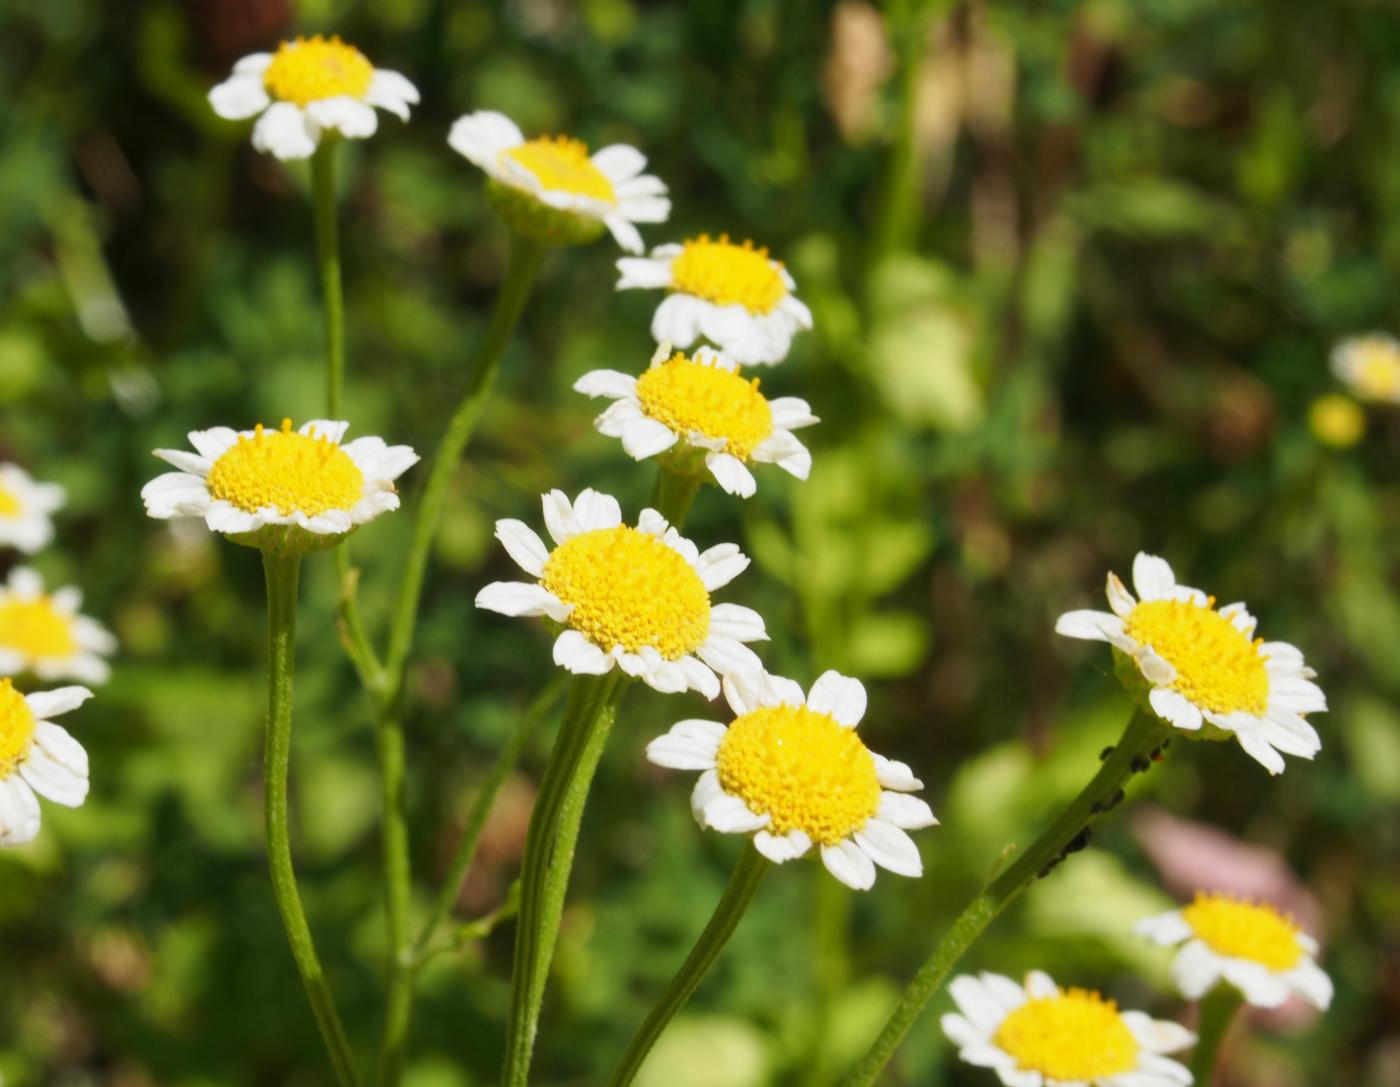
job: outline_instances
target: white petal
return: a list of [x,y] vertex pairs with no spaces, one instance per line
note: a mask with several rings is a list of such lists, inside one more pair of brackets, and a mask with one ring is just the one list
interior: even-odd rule
[[691,799],[692,814],[702,828],[706,826],[704,814],[706,807],[724,794],[717,772],[712,769],[703,772],[697,780],[692,792]]
[[838,723],[850,728],[855,727],[864,716],[867,706],[866,690],[859,680],[844,676],[833,670],[828,670],[821,675],[812,686],[807,698],[807,706],[815,712],[831,715]]
[[1303,997],[1319,1009],[1325,1011],[1329,1007],[1333,997],[1333,984],[1327,974],[1312,960],[1306,958],[1289,974],[1289,980],[1293,988]]
[[712,669],[695,657],[687,655],[674,662],[682,669],[690,688],[709,700],[713,700],[720,694],[720,680]]
[[[619,213],[607,213],[603,219],[605,225],[617,243],[624,251],[635,254],[643,252],[645,247],[640,233],[629,218]],[[669,212],[669,202],[663,201],[664,205]]]
[[1174,1021],[1154,1019],[1141,1011],[1121,1011],[1121,1017],[1136,1039],[1145,1049],[1158,1054],[1173,1052],[1194,1045],[1197,1039],[1194,1033]]
[[542,496],[543,514],[547,529],[556,543],[561,545],[583,531],[578,519],[575,515],[572,503],[563,491],[555,489]]
[[1155,685],[1165,686],[1175,681],[1177,677],[1176,669],[1164,658],[1159,655],[1149,646],[1139,646],[1132,652],[1138,665],[1145,678]]
[[553,648],[553,661],[573,674],[605,674],[613,668],[614,659],[593,644],[577,631],[570,629],[562,632],[555,641]]
[[585,489],[576,498],[573,505],[574,514],[584,532],[618,527],[622,521],[620,506],[613,496],[590,489]]
[[696,570],[707,590],[712,592],[726,585],[746,569],[750,563],[750,559],[741,552],[737,544],[723,543],[712,547],[701,553],[696,564]]
[[600,149],[591,156],[591,162],[599,170],[615,185],[635,177],[645,168],[646,158],[640,151],[628,145],[614,144]]
[[1121,618],[1126,619],[1136,606],[1137,601],[1124,585],[1117,575],[1110,571],[1107,575],[1106,594],[1112,611]]
[[1214,986],[1220,975],[1220,959],[1203,942],[1192,940],[1186,944],[1173,960],[1172,969],[1173,978],[1180,992],[1188,999],[1197,1000]]
[[726,453],[710,452],[705,456],[705,463],[711,474],[719,485],[726,493],[744,498],[752,497],[756,490],[756,482],[752,474],[738,458]]
[[853,835],[855,842],[873,861],[890,871],[907,877],[916,878],[923,874],[922,861],[916,845],[904,830],[873,817]]
[[1133,580],[1139,599],[1146,601],[1171,598],[1176,581],[1170,565],[1162,558],[1139,552],[1135,558],[1133,568]]
[[834,845],[821,847],[821,856],[824,866],[839,881],[855,890],[867,890],[874,885],[876,873],[874,864],[870,858],[860,847],[850,840],[844,840]]
[[271,100],[266,92],[261,74],[236,74],[209,90],[208,100],[217,115],[228,120],[243,120],[257,115],[271,104]]
[[275,102],[263,113],[255,125],[252,138],[253,146],[260,152],[270,153],[280,160],[286,161],[308,158],[314,153],[318,140],[318,132],[314,124],[297,105],[289,102]]
[[1247,1002],[1258,1007],[1280,1007],[1288,998],[1290,991],[1286,981],[1260,964],[1222,956],[1221,972],[1225,979],[1243,993]]
[[0,846],[13,847],[27,844],[37,835],[40,827],[40,812],[37,799],[31,788],[20,777],[13,775],[6,778],[0,778]]
[[671,260],[658,260],[648,257],[624,257],[615,262],[621,277],[615,289],[621,290],[634,288],[651,289],[667,287],[671,282]]
[[696,652],[700,659],[721,675],[727,675],[737,672],[760,671],[762,667],[757,655],[743,644],[733,639],[712,634]]
[[872,757],[875,761],[878,782],[882,787],[900,792],[908,792],[924,788],[922,781],[915,776],[908,765],[897,760],[889,759],[872,751]]
[[1201,710],[1182,694],[1170,688],[1158,687],[1152,689],[1149,694],[1149,702],[1154,712],[1160,717],[1177,728],[1188,730],[1197,730],[1201,728],[1203,721]]
[[584,374],[572,385],[575,391],[591,397],[606,397],[614,399],[633,398],[636,390],[636,377],[615,370],[599,369]]
[[901,792],[882,791],[876,817],[904,830],[915,830],[935,825],[939,822],[934,816],[929,805],[922,799]]
[[809,477],[812,465],[812,455],[804,444],[787,430],[775,430],[771,436],[755,447],[751,455],[753,460],[775,464],[799,480],[805,480]]
[[86,798],[89,786],[86,773],[80,774],[73,768],[60,762],[49,754],[42,746],[36,744],[30,748],[28,756],[19,768],[19,774],[37,794],[63,806],[79,807]]
[[502,544],[511,558],[527,573],[537,578],[543,576],[545,565],[549,557],[549,552],[540,537],[523,522],[515,519],[503,519],[496,522],[495,536]]
[[794,829],[783,835],[775,835],[766,830],[759,830],[754,836],[754,845],[764,856],[775,863],[782,863],[802,857],[811,849],[812,841],[803,831]]
[[83,746],[62,727],[50,721],[38,721],[36,725],[34,736],[35,745],[45,751],[50,758],[73,774],[86,778],[89,773],[89,761],[87,753]]
[[1263,729],[1249,729],[1244,731],[1236,731],[1235,735],[1243,749],[1273,775],[1281,773],[1285,768],[1285,760],[1270,744]]
[[93,696],[93,692],[82,686],[68,686],[52,690],[38,692],[25,696],[25,701],[36,719],[42,721],[73,711]]
[[985,1035],[977,1030],[962,1014],[948,1013],[941,1017],[940,1024],[946,1036],[961,1049],[984,1046],[986,1042]]
[[524,138],[519,128],[505,115],[492,111],[479,111],[459,118],[452,126],[448,139],[449,146],[492,175],[497,174],[497,161],[501,152],[524,143]]
[[1057,634],[1080,639],[1109,641],[1106,630],[1113,622],[1117,622],[1116,617],[1100,611],[1089,609],[1081,609],[1062,614],[1057,620],[1054,629]]
[[475,603],[477,607],[514,617],[529,617],[545,615],[558,622],[564,621],[573,611],[572,605],[565,604],[556,596],[541,585],[521,582],[493,582],[482,588],[476,596]]
[[621,438],[624,450],[635,460],[644,460],[668,449],[679,441],[676,433],[658,421],[644,416],[626,424],[622,431]]
[[365,95],[365,101],[373,105],[393,112],[405,121],[409,119],[409,106],[417,104],[420,100],[420,95],[415,85],[399,72],[385,69],[375,69],[370,85]]
[[1024,988],[1028,996],[1033,999],[1040,999],[1053,997],[1057,995],[1059,990],[1052,978],[1045,971],[1031,970],[1026,974]]
[[705,770],[714,768],[716,755],[726,730],[724,726],[716,722],[700,720],[686,720],[678,723],[665,734],[651,741],[645,750],[648,760],[663,767],[681,770]]
[[710,628],[711,632],[743,642],[767,640],[766,630],[762,617],[752,609],[732,603],[720,603],[712,606],[710,616]]
[[1141,919],[1134,926],[1135,933],[1161,946],[1175,945],[1191,938],[1193,934],[1193,930],[1180,910],[1174,910],[1161,914]]
[[690,347],[700,336],[700,325],[710,304],[689,295],[676,293],[669,295],[658,307],[653,317],[651,328],[653,338],[658,342],[669,342],[681,348]]
[[806,400],[796,397],[779,397],[768,401],[774,427],[786,430],[791,430],[815,424],[821,420],[812,413],[810,405]]
[[986,1036],[994,1034],[1007,1014],[1005,1008],[983,982],[989,975],[984,973],[981,979],[972,975],[960,975],[948,985],[949,992],[958,1008],[976,1030]]
[[711,799],[704,808],[704,824],[710,828],[723,833],[748,833],[766,827],[772,819],[767,813],[761,814],[751,811],[741,798],[721,792],[719,796]]

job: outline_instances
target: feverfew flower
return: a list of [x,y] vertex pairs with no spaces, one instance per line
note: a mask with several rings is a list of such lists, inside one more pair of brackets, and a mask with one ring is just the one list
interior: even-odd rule
[[611,370],[596,370],[583,375],[574,385],[575,390],[593,397],[606,396],[615,401],[594,423],[602,434],[620,438],[627,453],[638,460],[653,456],[682,443],[703,451],[705,464],[718,484],[727,492],[750,498],[757,488],[746,462],[773,462],[800,480],[808,478],[812,455],[790,431],[818,422],[806,401],[792,396],[769,400],[759,391],[759,379],[739,376],[737,362],[711,348],[701,347],[689,358],[663,344],[652,359],[651,367],[638,377]]
[[66,587],[47,595],[42,578],[34,570],[19,566],[11,572],[7,584],[0,588],[0,676],[33,674],[43,681],[70,678],[87,683],[105,683],[111,671],[103,657],[115,652],[117,642],[110,632],[94,620],[79,614],[83,596],[78,588]]
[[564,627],[553,645],[554,663],[575,674],[605,674],[615,666],[662,692],[678,693],[691,688],[712,699],[720,692],[719,675],[761,668],[757,656],[743,643],[767,639],[762,618],[750,608],[728,603],[712,604],[711,593],[727,584],[750,564],[735,544],[718,544],[702,553],[653,509],[644,509],[635,528],[623,525],[619,506],[614,497],[584,489],[573,502],[556,489],[543,496],[544,521],[557,546],[550,551],[537,534],[520,520],[498,520],[495,533],[513,560],[536,581],[490,583],[477,594],[476,606],[511,616],[545,616]]
[[1285,768],[1281,752],[1311,759],[1322,747],[1316,730],[1303,718],[1308,713],[1326,711],[1326,701],[1300,651],[1290,644],[1254,639],[1256,621],[1241,602],[1215,609],[1215,599],[1199,590],[1178,584],[1167,561],[1141,552],[1134,561],[1133,576],[1139,599],[1135,599],[1111,571],[1107,578],[1107,594],[1112,613],[1089,610],[1073,611],[1060,616],[1055,631],[1070,637],[1106,641],[1132,658],[1151,688],[1148,700],[1154,713],[1178,729],[1200,731],[1204,723],[1235,736],[1244,750],[1274,774]]
[[942,1016],[943,1031],[959,1048],[959,1057],[969,1064],[995,1069],[1005,1087],[1183,1087],[1192,1083],[1192,1075],[1179,1061],[1163,1056],[1194,1044],[1196,1035],[1173,1022],[1153,1019],[1139,1011],[1120,1011],[1114,1002],[1093,991],[1076,988],[1061,990],[1045,972],[1031,971],[1022,985],[995,973],[958,976],[948,987],[959,1011]]
[[567,136],[544,136],[527,140],[513,121],[499,112],[480,111],[458,118],[448,136],[449,145],[485,172],[491,181],[490,193],[497,210],[514,230],[544,244],[577,244],[594,240],[605,226],[625,251],[642,253],[643,241],[634,224],[665,222],[672,208],[665,185],[657,177],[642,173],[647,161],[637,149],[620,143],[605,147],[590,155],[586,144]]
[[7,677],[0,680],[0,847],[22,846],[34,839],[40,828],[39,796],[66,807],[79,807],[87,797],[89,765],[85,750],[68,732],[48,719],[75,709],[92,696],[92,692],[78,685],[23,696]]
[[232,76],[209,91],[209,100],[216,113],[227,120],[241,120],[258,116],[252,137],[254,148],[283,160],[305,159],[314,153],[324,131],[337,132],[348,138],[367,138],[377,130],[376,106],[408,120],[411,105],[419,103],[419,92],[401,73],[375,68],[359,50],[335,37],[327,39],[319,35],[282,42],[276,53],[256,53],[237,61]]
[[290,419],[284,419],[280,430],[235,431],[224,426],[188,434],[195,452],[159,449],[154,454],[180,470],[157,477],[143,488],[142,495],[149,516],[161,519],[186,516],[203,518],[209,528],[245,545],[280,551],[302,551],[332,546],[349,531],[400,505],[394,481],[420,458],[407,446],[388,446],[379,437],[362,437],[341,445],[347,422],[314,420],[293,432]]
[[19,465],[0,462],[0,545],[8,545],[28,554],[38,551],[52,539],[53,527],[50,515],[62,507],[66,497],[63,488],[56,484],[35,482]]
[[702,339],[718,347],[742,365],[779,363],[787,356],[794,333],[812,327],[812,312],[794,295],[795,283],[783,265],[749,241],[736,245],[723,233],[717,240],[703,234],[680,245],[672,244],[655,247],[648,258],[623,258],[617,262],[621,277],[616,288],[662,288],[670,292],[655,312],[651,329],[655,340],[688,347]]
[[1271,905],[1241,900],[1225,894],[1199,892],[1191,905],[1140,921],[1134,930],[1163,947],[1184,944],[1173,962],[1173,975],[1179,989],[1187,999],[1200,999],[1222,979],[1239,990],[1248,1004],[1271,1008],[1281,1005],[1294,992],[1323,1011],[1329,1006],[1334,991],[1331,981],[1315,962],[1319,945],[1290,918]]
[[876,864],[902,876],[917,877],[923,873],[919,851],[905,831],[937,824],[927,803],[907,794],[923,787],[907,765],[870,752],[854,731],[866,709],[866,692],[859,681],[829,670],[816,680],[807,695],[790,679],[756,673],[726,676],[723,691],[736,717],[728,726],[709,720],[684,720],[648,745],[647,756],[653,763],[673,769],[702,771],[692,795],[692,809],[699,824],[724,832],[753,834],[755,848],[777,864],[803,856],[816,845],[825,866],[842,883],[861,891],[874,885]]
[[1362,399],[1400,403],[1400,341],[1386,333],[1372,333],[1343,340],[1333,350],[1331,360],[1334,374]]

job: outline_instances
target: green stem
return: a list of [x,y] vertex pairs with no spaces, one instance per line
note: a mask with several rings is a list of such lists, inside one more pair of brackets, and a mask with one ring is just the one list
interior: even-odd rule
[[903,994],[895,1009],[865,1057],[842,1082],[842,1087],[867,1087],[874,1083],[933,995],[940,990],[948,974],[985,929],[1024,889],[1067,854],[1087,842],[1086,832],[1097,816],[1118,804],[1122,788],[1134,772],[1144,769],[1170,733],[1170,727],[1154,716],[1140,711],[1133,716],[1121,739],[1089,784],[1031,845],[987,886],[960,914]]
[[772,864],[747,842],[721,899],[697,942],[633,1038],[609,1081],[610,1087],[627,1087],[633,1080],[656,1042],[669,1023],[691,997],[733,933]]
[[412,955],[409,933],[409,916],[411,877],[404,782],[405,766],[405,744],[398,703],[382,706],[376,719],[375,738],[381,777],[381,800],[382,804],[381,845],[389,951],[383,1036],[378,1065],[378,1083],[385,1085],[397,1084],[401,1075],[411,1013],[412,995]]
[[290,846],[287,799],[292,719],[296,611],[300,556],[282,557],[264,553],[269,625],[269,705],[265,752],[265,817],[270,869],[274,893],[296,965],[339,1083],[344,1087],[352,1087],[359,1082],[350,1046],[314,946],[297,887]]
[[678,464],[675,458],[664,456],[659,461],[660,468],[649,502],[678,532],[683,525],[704,478],[700,472],[694,470],[694,464],[688,459]]
[[577,839],[588,792],[626,683],[616,670],[602,676],[576,675],[557,738],[539,788],[526,839],[521,878],[521,903],[516,935],[503,1087],[526,1087],[544,989],[557,938]]
[[324,297],[326,351],[327,413],[331,420],[342,420],[345,355],[344,314],[336,213],[335,174],[334,157],[338,141],[332,137],[322,140],[312,157],[311,166],[314,222],[317,257]]
[[1200,1019],[1198,1027],[1198,1040],[1193,1052],[1190,1067],[1196,1087],[1210,1087],[1214,1081],[1217,1063],[1222,1044],[1243,1002],[1241,993],[1229,984],[1219,984],[1200,1003]]

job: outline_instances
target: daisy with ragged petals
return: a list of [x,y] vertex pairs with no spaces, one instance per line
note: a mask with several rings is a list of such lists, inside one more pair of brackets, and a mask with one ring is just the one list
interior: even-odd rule
[[362,53],[336,36],[328,39],[318,35],[282,42],[276,53],[256,53],[237,61],[230,78],[209,91],[209,100],[217,115],[231,121],[258,117],[252,136],[254,148],[283,160],[307,159],[314,153],[324,133],[329,132],[352,138],[368,138],[377,128],[376,106],[408,120],[411,106],[419,103],[419,93],[412,83],[398,72],[375,68]]
[[76,587],[66,587],[47,594],[40,574],[24,566],[13,569],[6,585],[0,588],[0,676],[31,674],[44,681],[71,678],[87,683],[103,683],[110,677],[110,667],[103,658],[116,650],[116,641],[112,634],[96,621],[79,613],[83,596]]
[[74,710],[93,695],[91,691],[78,685],[25,695],[16,690],[8,677],[0,680],[0,846],[15,847],[33,841],[40,827],[39,796],[67,807],[79,807],[87,797],[89,765],[85,750],[65,729],[48,719]]
[[490,583],[477,594],[476,606],[511,616],[545,616],[564,627],[553,645],[554,662],[574,674],[605,674],[616,666],[661,692],[678,693],[691,688],[712,699],[720,693],[719,675],[762,668],[756,655],[744,643],[767,639],[762,618],[751,609],[730,603],[712,603],[711,594],[741,573],[750,563],[735,544],[720,544],[701,552],[653,509],[643,510],[635,528],[623,524],[617,499],[588,489],[572,502],[558,489],[543,496],[544,521],[556,545],[551,551],[534,531],[517,519],[498,520],[495,533],[512,559],[536,581]]
[[726,677],[723,690],[736,718],[727,726],[710,720],[684,720],[648,745],[647,756],[655,764],[674,769],[702,771],[692,794],[692,809],[699,824],[723,832],[752,834],[756,849],[777,864],[803,856],[815,846],[831,875],[857,891],[873,886],[877,864],[896,874],[915,878],[922,874],[921,856],[906,831],[931,826],[937,822],[925,801],[907,794],[923,787],[907,765],[870,752],[855,731],[866,709],[866,691],[858,680],[827,670],[805,695],[796,681],[757,672]]
[[621,144],[609,145],[590,155],[586,144],[567,136],[544,136],[527,140],[514,122],[500,112],[480,111],[460,117],[451,128],[448,143],[489,176],[494,204],[513,229],[546,244],[577,244],[595,239],[605,226],[626,252],[642,253],[643,241],[634,224],[665,222],[672,209],[665,184],[656,177],[642,172],[647,160],[636,148]]
[[1283,753],[1311,759],[1321,748],[1320,738],[1303,715],[1326,710],[1326,701],[1299,649],[1282,642],[1265,642],[1254,637],[1256,621],[1241,602],[1216,609],[1215,600],[1199,590],[1178,584],[1167,561],[1139,552],[1132,567],[1137,599],[1111,571],[1107,580],[1107,596],[1112,611],[1078,610],[1061,615],[1055,631],[1070,637],[1105,641],[1132,658],[1150,686],[1149,702],[1154,713],[1180,730],[1199,731],[1204,724],[1236,736],[1243,749],[1274,774],[1284,770]]
[[349,531],[400,505],[394,481],[420,458],[407,446],[389,446],[379,437],[362,437],[341,445],[348,423],[315,419],[293,432],[290,419],[284,419],[280,430],[265,430],[260,423],[251,432],[219,427],[188,434],[194,452],[158,448],[154,455],[180,469],[157,477],[142,489],[146,512],[154,518],[201,517],[211,530],[227,535],[237,543],[276,550],[301,551],[333,546]]
[[616,288],[666,289],[669,293],[653,316],[652,333],[657,342],[669,342],[685,348],[703,339],[723,350],[740,364],[775,364],[787,357],[793,335],[799,330],[812,328],[812,312],[794,295],[795,283],[784,266],[750,241],[738,245],[722,234],[717,240],[703,234],[684,243],[659,246],[647,257],[623,258],[617,262],[621,277]]
[[1250,1005],[1269,1008],[1281,1006],[1292,992],[1325,1011],[1334,995],[1331,981],[1316,963],[1318,944],[1289,917],[1271,905],[1242,900],[1226,894],[1199,892],[1188,906],[1139,921],[1134,931],[1163,946],[1183,945],[1173,961],[1173,978],[1185,998],[1199,1000],[1222,979],[1239,991]]
[[1061,989],[1043,972],[1032,970],[1021,984],[995,973],[958,976],[948,987],[959,1011],[942,1016],[942,1030],[959,1049],[959,1057],[969,1064],[994,1069],[1006,1087],[1183,1087],[1192,1083],[1193,1076],[1181,1063],[1164,1055],[1194,1045],[1196,1035],[1172,1021],[1155,1020],[1139,1011],[1120,1011],[1114,1002],[1093,991],[1076,988]]
[[1345,339],[1334,348],[1331,356],[1332,368],[1337,377],[1362,399],[1400,403],[1400,340],[1386,333],[1372,333]]
[[0,463],[0,545],[8,545],[28,554],[38,551],[53,538],[52,514],[61,508],[65,500],[65,491],[57,484],[35,482],[26,471],[12,463]]
[[596,370],[583,375],[573,387],[588,396],[613,398],[613,404],[594,422],[600,433],[621,439],[625,451],[639,461],[684,443],[703,452],[705,464],[720,487],[729,493],[749,498],[757,488],[746,462],[773,462],[800,480],[808,478],[812,455],[791,431],[818,422],[806,401],[792,396],[769,400],[759,391],[759,378],[745,379],[738,372],[738,364],[724,354],[707,347],[698,348],[690,358],[663,344],[652,359],[651,367],[638,377],[612,370]]

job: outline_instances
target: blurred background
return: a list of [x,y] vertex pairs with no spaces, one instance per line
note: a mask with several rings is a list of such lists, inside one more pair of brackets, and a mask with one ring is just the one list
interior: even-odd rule
[[[432,449],[501,275],[507,236],[484,203],[482,177],[444,143],[452,119],[474,108],[505,110],[526,130],[637,144],[673,190],[673,222],[644,232],[653,244],[705,231],[751,236],[786,261],[817,320],[764,391],[806,396],[821,417],[808,484],[768,469],[749,503],[703,491],[687,530],[701,545],[737,539],[757,561],[726,594],[767,616],[769,668],[807,682],[828,666],[863,676],[871,690],[867,742],[919,771],[942,827],[919,834],[927,876],[852,895],[811,864],[780,869],[642,1078],[651,1087],[825,1084],[862,1052],[901,988],[1009,842],[1026,840],[1086,779],[1130,712],[1104,649],[1053,636],[1059,611],[1102,604],[1103,577],[1144,547],[1168,557],[1184,581],[1250,604],[1265,636],[1301,645],[1331,700],[1320,758],[1273,779],[1233,745],[1178,743],[1085,852],[1035,885],[963,964],[1015,974],[1032,966],[1188,1023],[1160,952],[1131,937],[1131,923],[1215,881],[1286,904],[1321,940],[1338,996],[1325,1018],[1290,1007],[1236,1037],[1225,1082],[1242,1087],[1400,1084],[1400,598],[1394,589],[1400,517],[1400,421],[1392,408],[1339,405],[1326,357],[1340,336],[1396,326],[1400,246],[1400,13],[1376,0],[1227,5],[1191,0],[992,3],[560,0],[471,3],[442,0],[6,0],[0,22],[0,454],[69,489],[56,543],[35,561],[53,584],[75,583],[122,641],[113,681],[69,724],[92,752],[93,796],[76,812],[46,807],[39,841],[0,855],[0,1076],[6,1084],[319,1084],[329,1081],[265,877],[260,794],[264,614],[258,557],[193,528],[145,520],[137,493],[188,429],[320,414],[322,337],[305,170],[253,153],[247,126],[216,120],[203,97],[239,57],[298,32],[335,31],[420,86],[423,106],[340,154],[352,428]],[[451,500],[431,574],[411,686],[409,782],[417,897],[429,900],[491,761],[552,669],[544,629],[473,610],[474,590],[514,568],[490,536],[497,516],[538,521],[539,491],[601,487],[636,513],[654,477],[590,427],[597,408],[569,390],[585,369],[645,365],[654,293],[613,294],[615,249],[608,240],[550,258]],[[588,811],[536,1067],[539,1084],[597,1083],[704,924],[741,843],[694,828],[685,776],[646,765],[644,742],[703,704],[636,689],[623,710]],[[368,1060],[378,1032],[384,925],[377,879],[379,802],[367,703],[333,635],[333,564],[313,556],[304,579],[293,799],[303,896],[356,1045]],[[413,1036],[412,1087],[493,1084],[498,1071],[513,928],[507,923],[426,972]],[[495,910],[513,878],[552,717],[503,792],[458,907],[464,921]],[[993,1082],[957,1061],[937,1027],[940,996],[910,1038],[886,1082],[924,1087]],[[356,536],[367,617],[380,630],[410,521],[396,515]]]

